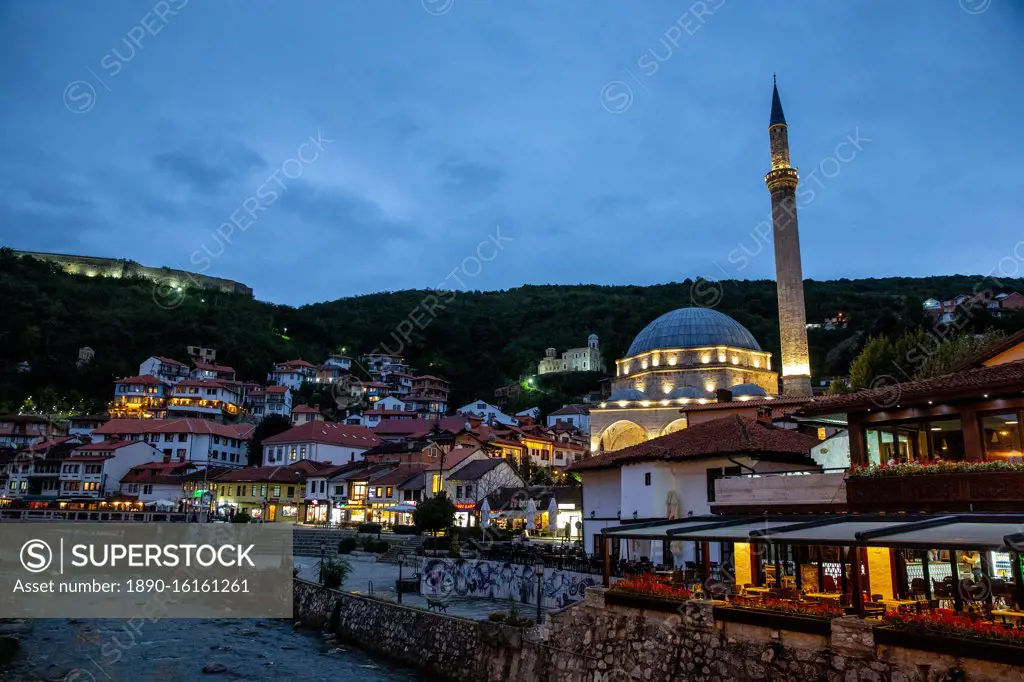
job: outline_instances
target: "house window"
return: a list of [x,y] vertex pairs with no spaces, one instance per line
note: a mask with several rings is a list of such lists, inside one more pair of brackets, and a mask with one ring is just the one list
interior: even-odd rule
[[644,485],[646,486],[650,486],[651,484],[651,473],[647,471],[644,475]]
[[180,433],[179,435],[178,433],[178,442],[187,442],[188,434],[184,433]]
[[375,497],[379,498],[383,497],[383,490],[385,490],[381,487],[377,487],[375,490]]
[[319,493],[323,494],[324,492],[325,494],[326,484],[326,480],[321,480],[319,483]]
[[297,457],[297,448],[293,445],[290,450],[290,460],[294,461]]
[[147,484],[142,486],[142,494],[147,495],[151,495],[153,491],[153,485],[151,484]]
[[272,496],[278,499],[281,495],[281,487],[279,486],[274,486],[272,490]]
[[220,437],[218,436],[214,436],[213,439],[213,443],[216,444],[220,444]]
[[468,498],[472,498],[473,496],[473,489],[472,485],[467,485],[465,488],[465,497]]
[[463,496],[463,487],[461,486],[457,486],[456,491],[456,497],[458,498],[462,498]]
[[293,486],[288,486],[287,489],[287,497],[290,498],[294,497],[295,493],[295,487]]
[[334,494],[340,497],[344,497],[344,486],[342,485],[336,485]]

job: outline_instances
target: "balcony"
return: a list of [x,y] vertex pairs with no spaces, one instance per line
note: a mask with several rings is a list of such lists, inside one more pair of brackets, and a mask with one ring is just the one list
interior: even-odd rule
[[825,470],[737,476],[722,478],[715,481],[715,498],[711,505],[712,513],[739,514],[834,512],[847,509],[846,470]]
[[853,477],[847,481],[849,511],[869,511],[954,512],[987,511],[993,512],[1018,511],[1024,507],[1024,472],[994,471],[971,473],[951,473],[908,476],[887,476]]

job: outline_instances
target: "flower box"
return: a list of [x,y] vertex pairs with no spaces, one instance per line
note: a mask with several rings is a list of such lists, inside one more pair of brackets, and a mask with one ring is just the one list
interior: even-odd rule
[[668,613],[680,613],[684,607],[685,601],[667,599],[622,591],[609,590],[604,594],[605,604]]
[[831,618],[819,618],[763,609],[722,606],[715,606],[713,610],[714,619],[726,622],[764,627],[777,630],[784,630],[826,636],[831,636]]
[[996,641],[911,632],[886,626],[875,626],[874,631],[875,643],[949,655],[959,658],[968,658],[1012,665],[1024,665],[1024,647]]
[[1024,472],[1006,471],[979,473],[924,473],[913,475],[883,476],[850,476],[846,483],[847,500],[850,511],[925,511],[934,512],[957,511],[1018,511],[1024,504]]

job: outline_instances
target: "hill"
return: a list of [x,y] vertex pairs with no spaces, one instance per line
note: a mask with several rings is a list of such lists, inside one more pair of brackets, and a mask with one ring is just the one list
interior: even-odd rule
[[[236,368],[239,378],[264,381],[272,361],[299,358],[316,361],[344,347],[350,355],[377,349],[403,353],[417,370],[441,375],[453,382],[453,405],[479,397],[491,400],[494,388],[533,371],[546,346],[563,349],[585,345],[588,333],[598,333],[607,367],[611,368],[643,326],[664,312],[696,303],[711,304],[748,327],[765,349],[779,356],[775,282],[742,280],[683,282],[651,286],[527,286],[505,291],[402,291],[367,295],[294,308],[262,302],[244,295],[197,289],[169,295],[140,278],[94,278],[64,273],[57,266],[0,251],[0,411],[16,408],[28,395],[50,412],[71,406],[100,407],[110,399],[113,379],[137,372],[140,361],[153,354],[182,358],[187,344],[217,348],[219,361]],[[847,330],[809,332],[813,371],[817,377],[844,373],[868,335],[898,333],[924,324],[920,303],[927,297],[945,298],[972,290],[983,277],[955,275],[920,278],[888,278],[805,282],[809,323],[844,312],[850,322]],[[1017,317],[994,321],[986,316],[971,320],[978,329],[993,325],[1014,330],[1024,325]],[[81,370],[75,366],[80,346],[93,348],[97,357]],[[1002,289],[1024,289],[1024,280],[1001,280]],[[18,372],[20,362],[28,362],[32,371]]]

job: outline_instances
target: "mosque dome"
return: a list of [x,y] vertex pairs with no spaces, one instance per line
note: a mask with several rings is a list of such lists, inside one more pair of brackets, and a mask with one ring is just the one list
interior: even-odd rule
[[672,399],[690,398],[695,399],[706,396],[696,388],[691,386],[680,386],[673,389],[667,396],[667,398]]
[[727,315],[709,308],[691,307],[677,309],[660,316],[645,327],[634,339],[626,354],[627,357],[658,349],[689,348],[712,346],[728,346],[748,350],[761,351],[761,347],[749,330]]
[[643,393],[638,390],[630,388],[621,388],[612,392],[607,400],[611,402],[624,401],[637,401],[646,399]]
[[768,395],[766,390],[760,386],[754,384],[744,383],[733,385],[730,389],[734,397],[748,396],[755,397],[763,397]]

